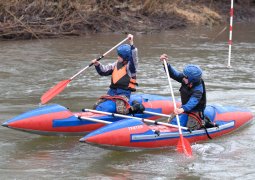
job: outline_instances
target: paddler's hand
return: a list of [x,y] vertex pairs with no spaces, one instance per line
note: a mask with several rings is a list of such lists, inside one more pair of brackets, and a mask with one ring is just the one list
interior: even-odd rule
[[168,58],[168,55],[166,54],[162,54],[160,57],[160,61],[162,61],[166,60],[167,62]]
[[128,34],[128,37],[127,35],[129,42],[129,44],[132,46],[134,44],[133,39],[133,35],[132,34]]
[[98,59],[95,59],[90,62],[96,66],[98,66],[100,63],[96,60]]
[[175,116],[176,115],[180,114],[184,112],[184,109],[182,108],[176,108],[174,111]]

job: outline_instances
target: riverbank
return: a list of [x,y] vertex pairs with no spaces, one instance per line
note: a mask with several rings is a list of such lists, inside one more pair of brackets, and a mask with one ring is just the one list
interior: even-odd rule
[[[46,1],[40,0],[36,1],[22,0],[12,0],[8,1],[0,0],[0,39],[4,40],[53,38],[67,36],[78,36],[90,33],[107,32],[115,32],[124,33],[129,32],[150,33],[193,26],[206,26],[210,27],[228,22],[230,7],[230,1],[202,0],[189,1],[177,0],[170,1],[158,0],[143,0],[139,1],[133,0],[126,1],[116,0],[88,0],[84,1],[72,0],[61,0],[57,2],[52,0]],[[249,21],[254,20],[255,14],[255,4],[254,0],[243,0],[241,1],[235,0],[234,13],[234,21]]]

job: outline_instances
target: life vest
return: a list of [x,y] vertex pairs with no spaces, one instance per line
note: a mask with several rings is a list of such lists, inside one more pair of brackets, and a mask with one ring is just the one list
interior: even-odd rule
[[202,97],[199,102],[193,109],[194,111],[198,111],[203,112],[205,108],[206,104],[206,92],[204,82],[201,78],[201,81],[197,82],[198,83],[193,83],[193,85],[194,86],[190,87],[187,85],[183,83],[182,84],[182,85],[179,91],[180,91],[182,104],[186,104],[188,102],[194,91],[194,87],[201,84],[202,83],[203,88],[203,92]]
[[112,73],[111,83],[110,88],[116,89],[117,88],[123,89],[127,90],[136,91],[135,86],[137,85],[136,80],[136,79],[130,77],[127,72],[127,63],[126,65],[122,65],[124,64],[118,62],[114,69]]

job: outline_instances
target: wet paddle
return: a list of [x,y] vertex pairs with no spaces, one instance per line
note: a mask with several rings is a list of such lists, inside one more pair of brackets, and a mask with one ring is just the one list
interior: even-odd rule
[[[42,95],[41,100],[41,104],[45,104],[46,103],[57,95],[64,90],[67,85],[76,77],[84,71],[89,67],[90,67],[94,64],[93,63],[89,64],[89,65],[82,69],[77,73],[69,79],[65,80],[64,80],[60,82],[56,85],[47,91],[47,92]],[[127,40],[128,40],[128,37],[127,37],[119,43],[106,52],[101,56],[98,59],[97,57],[97,61],[99,61],[114,49]]]
[[[180,123],[179,115],[177,114],[176,116],[178,128],[180,136],[180,138],[178,142],[177,147],[178,152],[183,153],[185,153],[185,155],[190,156],[188,157],[192,156],[192,151],[189,141],[183,137],[181,128]],[[169,84],[170,88],[173,101],[174,107],[175,110],[177,108],[175,100],[172,86],[170,77],[168,68],[165,58],[164,60],[164,64],[165,70],[167,74]]]

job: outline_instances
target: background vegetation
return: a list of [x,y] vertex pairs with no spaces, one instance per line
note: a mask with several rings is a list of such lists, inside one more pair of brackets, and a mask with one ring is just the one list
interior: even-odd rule
[[[77,36],[88,33],[107,32],[139,32],[143,33],[181,28],[189,26],[212,26],[227,22],[229,16],[230,4],[230,0],[125,0],[46,0],[0,0],[0,39],[19,39],[42,38],[47,38],[65,36]],[[254,0],[235,0],[235,21],[249,21],[253,19],[255,15],[255,4]]]

